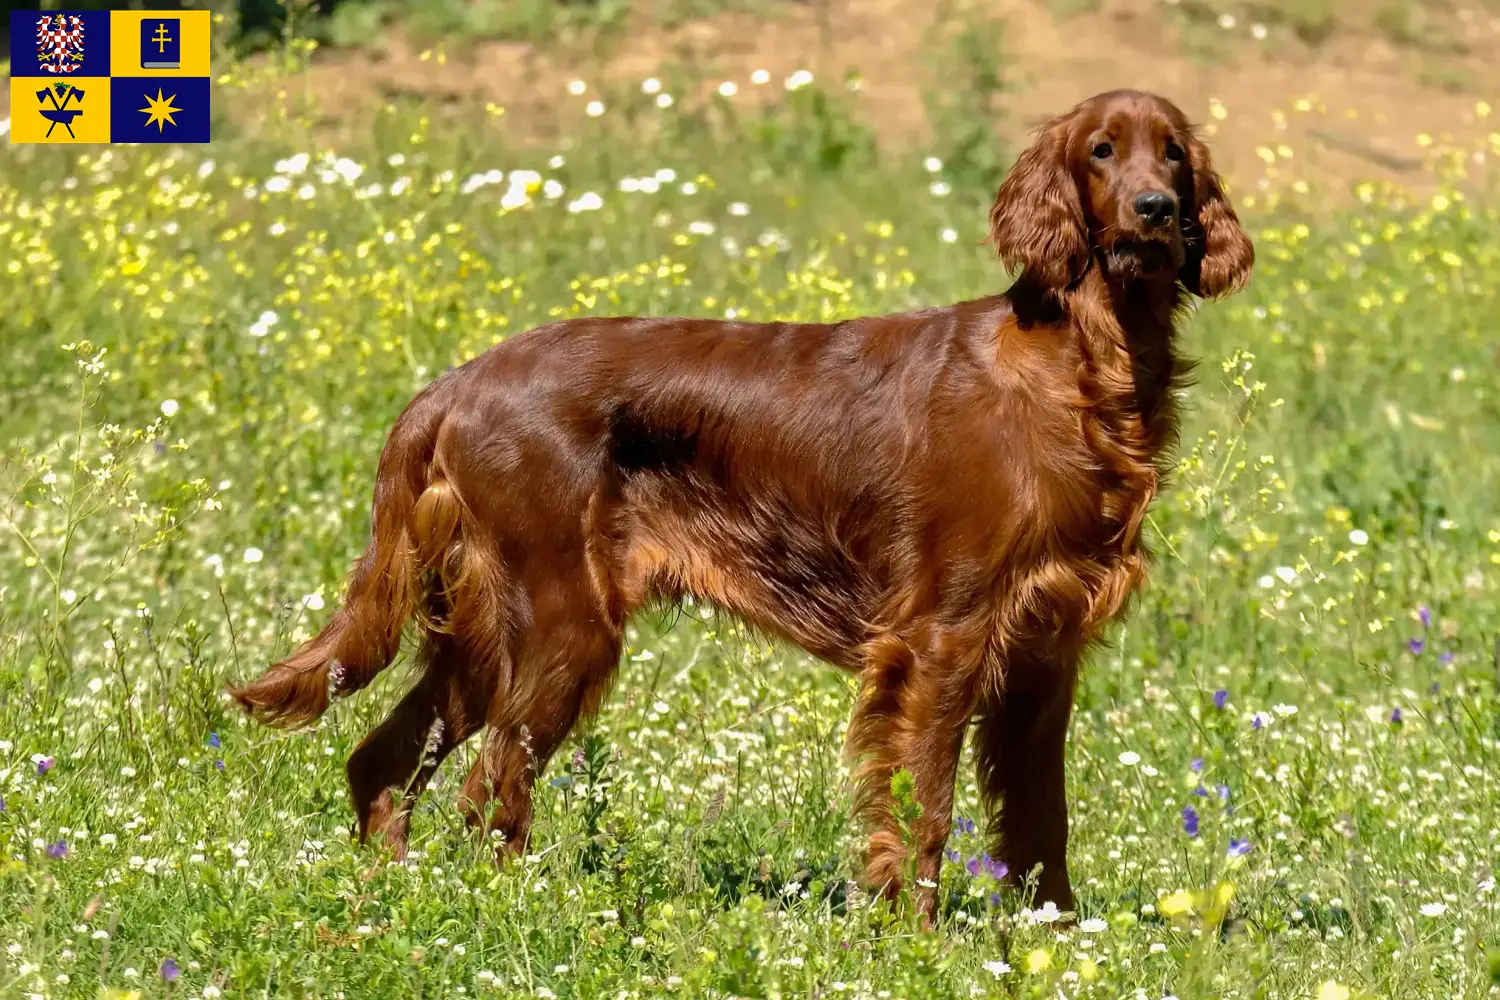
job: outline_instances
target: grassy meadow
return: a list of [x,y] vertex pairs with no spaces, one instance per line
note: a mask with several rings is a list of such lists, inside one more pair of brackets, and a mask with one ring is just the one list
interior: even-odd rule
[[1184,348],[1201,360],[1175,476],[1151,518],[1157,566],[1131,617],[1091,659],[1080,687],[1069,753],[1077,926],[990,879],[971,768],[963,766],[940,925],[928,932],[851,884],[863,838],[851,824],[842,738],[854,681],[696,606],[635,623],[619,682],[600,718],[563,748],[541,782],[531,855],[501,870],[451,804],[475,747],[455,753],[413,819],[413,855],[402,864],[351,843],[342,762],[409,680],[400,667],[302,733],[260,729],[231,710],[222,691],[309,636],[334,608],[343,574],[366,542],[373,470],[389,424],[422,384],[500,340],[558,316],[630,313],[833,319],[985,295],[1008,280],[979,240],[997,172],[1011,157],[964,109],[983,89],[948,94],[929,150],[881,152],[855,114],[858,81],[671,76],[603,94],[582,81],[561,97],[563,140],[541,149],[512,138],[502,109],[387,108],[357,144],[327,149],[298,90],[236,68],[219,83],[219,106],[264,107],[256,128],[228,115],[212,146],[0,149],[0,997],[636,997],[1469,998],[1500,991],[1500,767],[1500,291],[1500,203],[1478,178],[1500,135],[1481,131],[1451,150],[1432,143],[1421,195],[1377,185],[1322,192],[1263,121],[1236,119],[1232,103],[1187,110],[1218,130],[1263,129],[1272,187],[1234,193],[1260,253],[1252,289],[1189,320]]

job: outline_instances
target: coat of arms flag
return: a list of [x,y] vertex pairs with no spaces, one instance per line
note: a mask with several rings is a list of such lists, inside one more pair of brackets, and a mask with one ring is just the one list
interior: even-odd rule
[[31,11],[11,11],[10,142],[15,143],[207,143],[210,136],[210,13],[206,11]]

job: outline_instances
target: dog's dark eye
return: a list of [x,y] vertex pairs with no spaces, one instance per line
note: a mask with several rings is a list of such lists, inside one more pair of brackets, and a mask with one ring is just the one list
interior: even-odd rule
[[1113,151],[1112,145],[1108,142],[1102,142],[1095,146],[1092,151],[1092,156],[1097,159],[1107,159],[1112,155]]
[[1168,141],[1165,148],[1165,157],[1171,161],[1181,161],[1184,156],[1184,152],[1181,146],[1172,141]]

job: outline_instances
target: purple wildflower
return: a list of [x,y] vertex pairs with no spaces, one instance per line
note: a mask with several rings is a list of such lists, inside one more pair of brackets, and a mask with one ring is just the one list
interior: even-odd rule
[[1414,637],[1408,641],[1408,650],[1415,656],[1420,656],[1425,648],[1425,640],[1420,637]]
[[1190,837],[1194,837],[1198,836],[1199,830],[1199,816],[1195,809],[1190,805],[1182,809],[1182,816],[1184,832]]
[[1198,784],[1193,790],[1191,794],[1198,797],[1207,797],[1208,793],[1205,787],[1201,784]]
[[36,770],[38,777],[43,776],[54,767],[55,761],[53,757],[42,757],[36,760]]
[[0,796],[0,812],[6,812],[7,808],[4,798]]
[[61,839],[55,843],[48,845],[46,849],[48,856],[54,859],[61,859],[67,857],[69,852],[68,846],[65,839]]
[[1403,721],[1403,714],[1400,708],[1396,706],[1391,713],[1389,721],[1393,724],[1400,725]]
[[1223,709],[1228,701],[1229,693],[1226,689],[1219,689],[1214,692],[1213,699],[1213,703],[1216,709]]
[[958,863],[960,859],[959,852],[955,849],[950,848],[945,851],[945,856],[947,860],[953,863]]
[[1425,605],[1419,607],[1418,612],[1419,619],[1424,629],[1430,628],[1431,624],[1431,610]]
[[175,960],[170,957],[164,960],[160,968],[160,975],[163,980],[170,983],[179,977],[180,973],[179,967]]
[[1234,806],[1231,801],[1231,792],[1229,787],[1225,784],[1220,784],[1216,786],[1216,793],[1221,802],[1223,802],[1225,814],[1229,815],[1234,813]]
[[216,732],[211,732],[209,735],[207,741],[210,748],[218,749],[221,745],[221,740],[219,736]]
[[1191,770],[1195,773],[1201,772],[1203,767],[1203,759],[1199,757],[1191,760],[1190,765]]
[[1439,694],[1440,690],[1440,683],[1435,681],[1429,686],[1429,693],[1435,696]]
[[1245,855],[1251,850],[1251,845],[1248,839],[1240,838],[1231,838],[1229,842],[1226,857],[1231,859]]
[[958,822],[961,832],[972,835],[976,832],[977,828],[976,823],[971,818],[959,817]]
[[1263,724],[1261,713],[1256,713],[1252,720],[1252,729],[1258,730],[1258,729],[1262,728]]
[[997,881],[1003,880],[1009,872],[1008,865],[993,858],[986,852],[981,856],[970,857],[965,864],[965,868],[971,876],[976,877],[986,875]]
[[215,759],[215,768],[220,771],[222,771],[226,768],[223,759]]
[[1455,654],[1452,650],[1443,652],[1439,659],[1440,665],[1446,667],[1452,664],[1455,659]]

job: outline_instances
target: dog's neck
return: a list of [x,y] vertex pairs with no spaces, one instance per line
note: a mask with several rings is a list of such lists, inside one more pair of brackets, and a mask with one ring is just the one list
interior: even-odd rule
[[1078,346],[1094,386],[1095,404],[1105,413],[1138,418],[1143,438],[1141,442],[1154,462],[1175,440],[1177,415],[1172,393],[1191,370],[1175,353],[1175,324],[1185,304],[1185,292],[1175,277],[1127,278],[1111,275],[1095,262],[1077,283],[1064,290],[1047,287],[1025,273],[1006,294],[1022,323],[1067,327],[1079,340]]
[[1116,357],[1128,357],[1134,411],[1139,416],[1146,444],[1154,461],[1165,457],[1161,454],[1176,441],[1177,419],[1174,391],[1188,369],[1177,356],[1175,348],[1175,325],[1184,305],[1184,292],[1174,276],[1118,280],[1108,276],[1101,268],[1092,268],[1073,294],[1072,312],[1087,336],[1120,352]]

